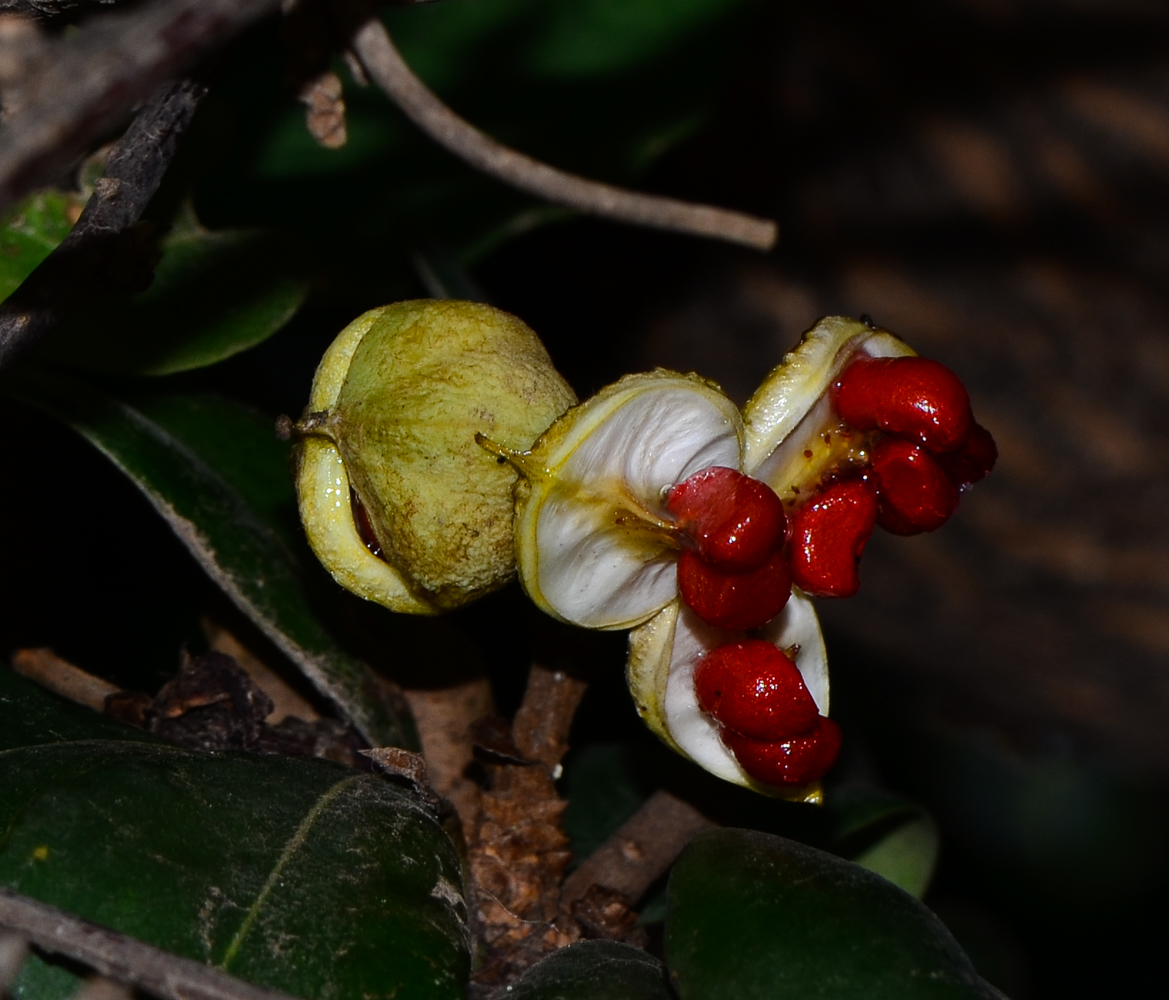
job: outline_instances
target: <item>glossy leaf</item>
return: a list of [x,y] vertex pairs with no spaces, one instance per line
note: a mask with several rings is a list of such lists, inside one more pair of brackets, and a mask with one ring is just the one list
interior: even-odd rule
[[78,195],[52,190],[35,193],[22,201],[9,212],[0,224],[0,302],[10,296],[41,262],[68,234],[84,202]]
[[[138,409],[79,383],[45,373],[26,373],[13,394],[75,428],[134,482],[207,573],[247,617],[308,676],[320,692],[334,701],[374,746],[416,746],[416,738],[408,718],[390,698],[383,683],[365,665],[342,652],[318,618],[305,588],[305,565],[240,490],[216,470],[208,452],[196,450]],[[202,439],[204,450],[214,441],[240,440],[258,430],[253,423],[234,419],[229,408],[218,413],[222,420],[214,436]]]
[[164,241],[152,285],[138,296],[111,300],[74,313],[47,342],[42,356],[81,367],[127,375],[166,375],[211,365],[260,343],[281,328],[299,308],[309,289],[303,251],[284,234],[251,230],[210,232],[191,224],[171,233]]
[[221,477],[263,521],[279,534],[298,559],[312,560],[299,519],[295,490],[290,467],[290,446],[276,437],[273,419],[236,401],[208,393],[151,393],[136,395],[127,400],[135,410],[191,451]]
[[793,841],[753,831],[723,829],[698,835],[675,864],[670,880],[666,938],[667,961],[681,1000],[802,1000],[810,996],[830,1000],[1001,1000],[1001,994],[979,977],[965,954],[939,920],[913,897],[863,867]]
[[553,953],[533,967],[506,990],[507,1000],[672,1000],[665,969],[659,961],[644,951],[625,944],[609,941],[582,941]]
[[[198,753],[163,744],[116,738],[54,739],[59,708],[35,705],[51,697],[0,673],[0,730],[29,713],[49,722],[33,743],[0,751],[0,884],[182,955],[219,966],[243,978],[311,1000],[360,1000],[406,996],[439,1000],[460,997],[470,961],[457,855],[435,818],[406,788],[329,762],[240,753]],[[68,994],[60,970],[36,963],[16,983],[16,1000],[55,1000]]]

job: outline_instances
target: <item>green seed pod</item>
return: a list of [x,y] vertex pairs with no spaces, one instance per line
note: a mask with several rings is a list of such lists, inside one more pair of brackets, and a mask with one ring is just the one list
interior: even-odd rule
[[301,516],[312,548],[342,586],[397,611],[430,614],[458,606],[502,586],[515,574],[512,491],[517,473],[475,444],[478,433],[516,451],[526,449],[576,399],[556,370],[540,340],[522,321],[499,310],[471,302],[420,300],[393,304],[366,313],[343,330],[325,354],[314,380],[308,409],[302,422],[297,479]]

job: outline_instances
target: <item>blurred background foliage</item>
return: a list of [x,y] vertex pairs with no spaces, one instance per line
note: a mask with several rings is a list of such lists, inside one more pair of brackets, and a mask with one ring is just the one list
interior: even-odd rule
[[[87,380],[174,429],[176,399],[226,399],[245,406],[258,436],[281,413],[298,414],[323,347],[358,312],[395,299],[440,294],[485,299],[529,321],[582,397],[625,372],[660,364],[713,376],[740,402],[820,314],[865,312],[960,373],[1002,452],[1000,467],[936,538],[875,539],[865,557],[860,597],[822,608],[846,748],[821,813],[775,803],[721,785],[658,746],[637,720],[621,677],[622,638],[570,635],[593,680],[575,728],[563,783],[574,850],[585,856],[659,787],[672,788],[723,823],[786,835],[855,858],[920,890],[988,979],[1014,999],[1161,995],[1169,842],[1169,683],[1169,529],[1163,439],[1169,400],[1169,145],[1169,13],[1142,0],[836,0],[812,6],[766,0],[450,0],[385,10],[385,20],[411,66],[460,114],[514,147],[587,176],[773,216],[782,224],[781,248],[768,255],[576,218],[485,179],[419,135],[378,90],[357,85],[342,64],[350,140],[341,150],[321,149],[305,130],[303,109],[286,89],[279,25],[260,23],[218,56],[208,95],[148,216],[167,236],[157,286],[133,302],[105,302],[78,316],[43,348],[39,360],[92,371]],[[200,649],[203,615],[229,621],[276,661],[282,656],[241,619],[131,482],[73,432],[11,400],[2,402],[9,473],[1,496],[8,598],[0,649],[44,645],[125,687],[153,690],[174,672],[180,648]],[[565,631],[541,619],[514,587],[439,623],[403,621],[341,595],[317,572],[312,605],[352,651],[408,687],[488,670],[502,710],[515,708],[535,644],[565,645]],[[66,231],[70,196],[46,195],[19,207],[0,236],[0,289],[7,294]],[[300,545],[282,448],[273,438],[242,462],[273,486],[254,501],[294,550]],[[115,363],[88,338],[131,330],[149,363]],[[665,886],[650,895],[642,920],[660,938]]]

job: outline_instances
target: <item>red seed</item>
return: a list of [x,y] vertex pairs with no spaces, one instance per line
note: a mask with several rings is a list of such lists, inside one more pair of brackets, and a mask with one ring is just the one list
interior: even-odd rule
[[791,514],[790,560],[793,582],[807,593],[822,597],[848,597],[859,590],[858,561],[876,522],[878,506],[874,487],[861,479],[833,483]]
[[781,787],[805,785],[822,777],[834,764],[840,750],[841,740],[840,729],[834,721],[825,717],[818,717],[815,728],[806,733],[785,740],[769,742],[749,738],[736,733],[729,729],[724,729],[721,734],[724,743],[749,775],[764,784]]
[[695,690],[699,705],[718,722],[739,734],[762,740],[776,741],[806,732],[816,725],[819,712],[796,664],[771,643],[756,638],[719,647],[706,654],[695,670]]
[[351,510],[360,539],[366,547],[374,556],[385,560],[383,550],[374,532],[371,520],[367,509],[355,490],[351,486],[350,493]]
[[936,530],[946,522],[958,506],[959,490],[939,463],[926,451],[901,438],[891,437],[880,441],[872,451],[871,477],[877,490],[879,504],[878,523],[893,534],[907,535]]
[[937,457],[938,462],[959,488],[965,488],[982,479],[993,469],[998,456],[997,446],[991,434],[981,425],[974,422],[965,441],[957,450]]
[[684,550],[678,562],[678,582],[683,601],[704,621],[717,627],[729,629],[746,629],[760,626],[771,620],[786,604],[791,592],[791,578],[782,547],[778,547],[762,567],[748,573],[738,574],[722,573],[708,565],[692,550]]
[[873,358],[863,357],[847,365],[833,389],[833,403],[842,419],[859,430],[880,429],[904,436],[937,453],[953,451],[966,440],[972,421],[969,395],[956,375],[938,362],[919,357]]
[[699,556],[713,568],[725,573],[743,573],[762,567],[786,532],[786,522],[781,501],[767,485],[730,468],[712,467],[696,473],[670,490],[666,502],[667,508],[696,546]]

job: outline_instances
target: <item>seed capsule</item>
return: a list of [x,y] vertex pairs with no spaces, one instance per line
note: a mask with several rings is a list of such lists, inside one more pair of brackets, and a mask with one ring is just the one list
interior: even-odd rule
[[[533,332],[516,317],[477,303],[424,300],[393,304],[362,315],[341,333],[327,352],[315,376],[299,448],[297,484],[302,520],[314,551],[342,586],[399,612],[430,613],[457,606],[502,585],[515,573],[512,490],[517,474],[476,445],[476,434],[485,434],[511,448],[524,449],[576,399]],[[353,511],[363,511],[374,545],[366,546]]]

